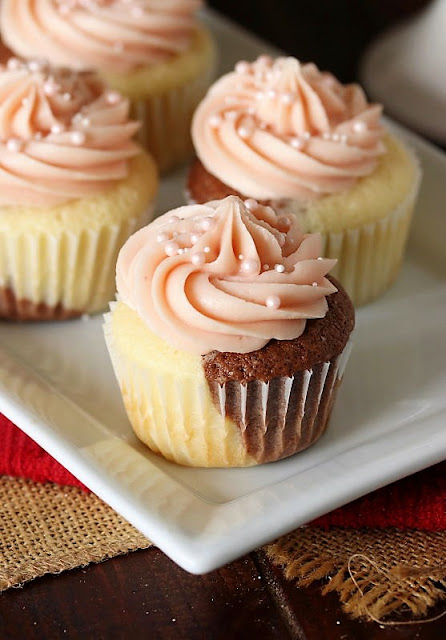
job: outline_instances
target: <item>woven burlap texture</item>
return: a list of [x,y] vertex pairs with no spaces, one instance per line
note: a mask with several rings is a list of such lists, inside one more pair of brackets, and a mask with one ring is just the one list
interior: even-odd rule
[[[304,526],[263,548],[274,564],[283,566],[286,577],[296,580],[298,586],[305,586],[316,580],[331,577],[323,591],[337,591],[345,611],[354,617],[380,620],[391,614],[399,614],[409,610],[414,618],[422,616],[445,595],[446,583],[445,575],[446,537],[443,532],[399,531],[394,529],[362,530],[336,528],[328,530]],[[150,542],[131,525],[93,494],[88,494],[74,487],[63,487],[53,484],[39,484],[19,478],[0,477],[0,591],[19,585],[49,573],[57,573],[150,546]]]
[[286,577],[296,581],[296,586],[306,586],[317,580],[329,578],[322,590],[324,594],[336,590],[346,613],[353,617],[384,622],[391,617],[397,619],[402,616],[415,620],[426,615],[430,608],[446,597],[446,531],[431,532],[418,530],[376,529],[346,529],[338,527],[329,529],[304,527],[282,537],[264,549],[270,559],[275,565],[283,567]]
[[93,494],[88,494],[74,487],[63,487],[53,484],[39,484],[16,478],[0,477],[0,591],[29,581],[48,573],[55,573],[96,562],[135,550],[150,546],[150,542],[131,525]]

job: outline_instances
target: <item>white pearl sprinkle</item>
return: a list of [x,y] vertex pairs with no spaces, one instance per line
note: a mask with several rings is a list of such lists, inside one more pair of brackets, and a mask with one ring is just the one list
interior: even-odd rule
[[271,295],[266,298],[265,303],[267,307],[277,309],[280,307],[281,301],[279,297],[275,295]]
[[209,231],[211,229],[215,226],[215,221],[213,218],[209,217],[205,217],[201,222],[200,224],[201,228],[205,231]]
[[216,128],[220,126],[222,122],[222,117],[217,114],[213,114],[215,115],[210,116],[208,121],[210,126],[213,128]]
[[294,102],[296,98],[295,94],[294,94],[290,92],[285,92],[287,93],[283,93],[280,98],[281,102],[285,104],[285,105],[289,105],[293,103]]
[[156,239],[158,243],[163,243],[168,241],[169,239],[169,234],[165,232],[161,232],[157,234]]
[[47,65],[46,64],[43,60],[35,59],[34,60],[30,60],[27,65],[29,70],[32,72],[39,72],[45,69]]
[[70,135],[71,142],[76,145],[83,145],[86,140],[86,136],[83,132],[79,131],[72,131]]
[[335,133],[332,136],[332,140],[336,142],[340,141],[340,135]]
[[206,259],[205,254],[204,252],[198,251],[200,252],[193,253],[191,257],[191,261],[194,265],[198,266],[204,264]]
[[238,257],[238,258],[240,261],[244,259],[244,255],[243,254],[239,254]]
[[248,274],[255,273],[258,269],[258,261],[255,259],[251,259],[247,258],[249,259],[242,259],[240,267],[243,272]]
[[321,256],[316,259],[320,261],[323,260],[323,256],[322,258]]
[[257,100],[261,100],[263,99],[265,94],[263,92],[259,91],[258,91],[255,96]]
[[22,68],[22,63],[17,58],[11,57],[7,62],[7,69],[10,70],[16,70]]
[[275,90],[273,89],[269,89],[267,92],[267,96],[271,99],[272,99],[276,98],[277,94]]
[[274,268],[276,272],[281,273],[285,272],[285,266],[282,264],[275,264]]
[[177,253],[180,255],[184,254],[186,250],[185,248],[179,248]]
[[305,143],[303,139],[298,137],[293,137],[290,141],[290,145],[294,148],[298,150],[303,148]]
[[259,203],[255,200],[250,198],[250,199],[245,200],[244,205],[245,203],[245,206],[249,211],[253,212],[259,209]]
[[175,256],[178,252],[180,247],[179,247],[178,243],[170,241],[165,244],[164,248],[166,255],[171,256]]
[[209,246],[205,246],[203,249],[204,253],[210,253],[211,249]]
[[111,105],[117,104],[121,99],[121,95],[116,91],[107,91],[106,95],[105,96],[106,102]]
[[67,92],[66,92],[62,94],[62,99],[67,102],[71,100],[72,98],[71,94]]
[[264,264],[262,268],[263,268],[264,272],[265,271],[269,270],[270,267],[269,264]]
[[53,95],[60,87],[59,85],[52,80],[48,80],[44,83],[43,87],[44,93],[47,95]]
[[248,62],[244,61],[239,61],[235,66],[235,71],[240,74],[244,74],[250,71],[250,66]]
[[312,285],[313,287],[317,287],[318,285],[318,283],[317,282],[313,282]]
[[62,133],[65,129],[65,127],[60,123],[56,123],[51,126],[51,133],[56,135]]
[[9,138],[11,139],[7,140],[6,145],[7,149],[12,152],[20,152],[22,149],[24,145],[23,141],[19,139],[15,138]]
[[196,244],[198,241],[200,237],[200,234],[196,233],[192,233],[190,237],[190,241],[192,245]]
[[353,124],[353,131],[357,133],[362,133],[366,131],[367,130],[367,126],[366,122],[362,121],[358,121]]
[[248,139],[252,134],[252,128],[246,125],[242,125],[237,128],[237,132],[241,139]]

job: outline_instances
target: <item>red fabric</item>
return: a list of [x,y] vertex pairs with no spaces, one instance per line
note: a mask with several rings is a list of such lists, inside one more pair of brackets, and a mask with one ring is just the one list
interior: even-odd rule
[[[434,531],[446,529],[446,461],[369,494],[316,520],[312,523],[319,526],[370,527],[382,527],[415,528]],[[19,429],[3,416],[0,415],[0,475],[25,477],[37,482],[53,482],[63,485],[72,485],[88,491],[86,487]]]

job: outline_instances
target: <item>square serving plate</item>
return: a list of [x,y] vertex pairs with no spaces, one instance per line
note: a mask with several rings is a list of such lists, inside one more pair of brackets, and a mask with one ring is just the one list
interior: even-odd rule
[[[354,347],[328,431],[312,448],[286,460],[249,469],[189,469],[171,464],[154,455],[136,440],[126,417],[103,339],[101,316],[50,324],[0,324],[0,410],[112,507],[132,523],[178,564],[194,574],[209,571],[312,519],[373,490],[441,460],[446,456],[446,156],[415,136],[397,128],[416,150],[423,165],[424,178],[405,263],[397,282],[383,298],[358,311]],[[210,12],[204,14],[221,48],[221,71],[229,70],[237,59],[251,59],[272,48]],[[158,209],[160,213],[183,202],[184,169],[163,181]]]

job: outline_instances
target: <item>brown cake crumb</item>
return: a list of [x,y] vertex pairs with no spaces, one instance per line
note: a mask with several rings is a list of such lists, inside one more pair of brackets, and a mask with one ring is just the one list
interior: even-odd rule
[[26,299],[17,299],[14,292],[9,288],[0,288],[0,319],[5,319],[17,321],[55,321],[73,318],[81,316],[84,312],[75,310],[67,310],[60,304],[51,307],[43,303],[35,303]]

